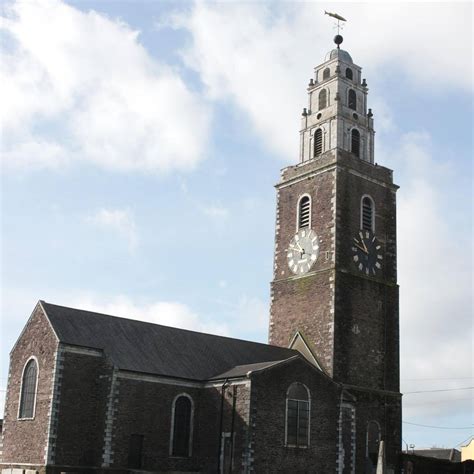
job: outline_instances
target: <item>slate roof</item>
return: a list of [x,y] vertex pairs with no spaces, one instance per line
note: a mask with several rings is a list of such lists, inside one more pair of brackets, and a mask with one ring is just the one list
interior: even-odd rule
[[245,368],[250,364],[266,364],[287,359],[299,354],[295,350],[253,342],[181,329],[55,305],[41,301],[44,311],[60,341],[67,344],[102,350],[119,369],[157,375],[201,381],[219,378],[228,373],[245,375],[251,369]]
[[426,449],[415,449],[413,452],[414,454],[425,457],[429,457],[439,459],[443,459],[452,461],[457,462],[461,462],[461,452],[456,449],[446,448],[430,448]]
[[213,376],[212,379],[220,379],[233,378],[245,376],[249,372],[255,372],[263,370],[272,367],[290,359],[288,358],[283,360],[273,361],[269,361],[258,363],[242,365],[238,365],[227,371],[223,373]]

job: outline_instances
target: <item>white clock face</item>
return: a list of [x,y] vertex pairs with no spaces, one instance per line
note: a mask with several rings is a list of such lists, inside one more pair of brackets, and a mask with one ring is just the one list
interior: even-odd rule
[[287,251],[287,259],[290,270],[296,275],[307,273],[318,258],[319,246],[318,238],[315,232],[312,229],[307,228],[303,229],[300,229],[296,235],[292,238]]

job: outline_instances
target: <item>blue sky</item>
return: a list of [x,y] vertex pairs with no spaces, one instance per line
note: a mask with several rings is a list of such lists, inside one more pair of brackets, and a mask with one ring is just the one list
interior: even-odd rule
[[405,424],[403,439],[418,446],[455,446],[472,434],[473,414],[472,390],[458,390],[473,386],[472,353],[472,6],[468,3],[330,3],[239,2],[43,2],[3,3],[1,85],[2,121],[2,258],[1,262],[2,304],[0,396],[5,393],[8,353],[38,299],[172,325],[266,342],[275,217],[275,185],[281,168],[297,162],[299,114],[306,105],[306,83],[332,46],[333,23],[322,11],[335,10],[350,20],[345,28],[343,48],[348,50],[367,78],[376,127],[376,161],[393,169],[398,184],[399,280],[401,288],[401,338],[402,391],[456,390],[405,395],[404,421],[453,429],[427,428]]

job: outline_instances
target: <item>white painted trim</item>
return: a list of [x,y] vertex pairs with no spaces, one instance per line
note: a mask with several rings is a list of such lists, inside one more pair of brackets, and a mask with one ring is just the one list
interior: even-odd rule
[[[324,371],[323,370],[312,350],[306,342],[305,339],[299,331],[297,331],[293,337],[288,347],[291,349],[293,349],[294,344],[297,339],[301,340],[308,351],[312,357],[315,367],[317,367],[320,371]],[[305,355],[301,354],[302,358],[303,357]]]
[[[306,385],[301,382],[296,381],[291,383],[287,390],[286,394],[285,415],[285,444],[284,442],[285,447],[298,448],[305,449],[311,446],[310,432],[311,424],[311,393],[309,389]],[[288,430],[288,401],[290,400],[288,396],[291,387],[296,384],[300,384],[306,389],[308,396],[308,431],[307,436],[308,442],[306,446],[289,445],[287,440]],[[291,399],[297,401],[305,401],[301,400]]]
[[84,355],[99,357],[103,356],[103,351],[101,350],[90,348],[63,344],[62,346],[64,352],[77,354]]
[[312,199],[310,195],[311,194],[305,193],[298,198],[297,205],[297,211],[296,228],[296,232],[298,232],[300,228],[300,211],[301,211],[300,207],[301,201],[304,197],[308,197],[309,199],[309,221],[308,228],[311,229],[311,220],[312,214],[311,216],[312,210]]
[[359,206],[360,214],[360,228],[362,231],[363,227],[363,202],[364,198],[368,198],[371,201],[372,205],[372,216],[371,229],[374,234],[375,232],[375,210],[376,212],[375,202],[373,198],[369,195],[367,194],[363,194],[360,200],[360,208]]
[[[164,384],[165,385],[169,385],[193,388],[206,388],[221,387],[222,383],[217,379],[214,381],[190,381],[179,379],[180,378],[164,377],[159,375],[155,375],[131,372],[131,371],[119,371],[117,373],[117,378]],[[247,385],[248,383],[245,375],[230,379],[230,385]]]
[[172,411],[170,433],[169,456],[172,457],[183,457],[183,456],[174,456],[172,450],[173,452],[174,431],[175,409],[176,401],[181,397],[185,397],[189,399],[191,403],[190,430],[189,442],[188,449],[188,455],[184,457],[188,458],[192,456],[193,429],[194,429],[194,403],[193,399],[188,393],[182,392],[174,397],[172,404]]
[[[17,414],[17,420],[34,420],[36,412],[36,406],[38,387],[39,375],[40,369],[38,359],[36,356],[32,355],[28,359],[24,365],[22,371],[20,388],[19,395],[19,400]],[[22,400],[22,392],[24,380],[24,374],[26,367],[31,360],[34,360],[36,365],[36,377],[34,398],[33,407],[33,412],[32,417],[27,417],[21,418],[20,416]]]

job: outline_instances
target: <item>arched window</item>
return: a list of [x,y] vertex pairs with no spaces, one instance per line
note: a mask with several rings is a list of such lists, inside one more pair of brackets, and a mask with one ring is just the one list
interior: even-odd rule
[[305,447],[309,446],[310,410],[310,404],[309,391],[303,384],[295,382],[289,388],[287,394],[286,432],[286,446]]
[[193,416],[193,403],[191,397],[185,394],[177,396],[174,401],[172,409],[172,417],[171,446],[170,453],[172,456],[185,457],[191,456]]
[[322,153],[323,149],[322,136],[322,129],[318,128],[314,133],[313,139],[314,143],[314,157],[318,156]]
[[310,197],[308,195],[304,195],[304,196],[300,198],[298,208],[298,229],[310,227],[310,223],[311,203]]
[[353,73],[352,69],[348,68],[346,68],[346,78],[351,79],[349,80],[353,80]]
[[348,93],[348,107],[354,110],[356,110],[356,92],[352,89],[350,89]]
[[374,207],[374,203],[371,197],[367,196],[363,196],[361,203],[361,229],[371,231],[375,231],[374,226],[374,214],[375,216]]
[[358,157],[360,157],[360,134],[358,130],[357,129],[353,129],[351,133],[351,152],[357,156]]
[[377,465],[378,456],[380,439],[380,427],[377,421],[369,421],[367,426],[366,451],[366,456],[371,465],[374,473]]
[[324,68],[323,75],[323,80],[325,80],[329,78],[330,76],[330,70],[331,69],[327,68],[325,70]]
[[327,107],[327,93],[326,89],[322,89],[319,94],[319,110],[321,110]]
[[26,364],[23,371],[19,410],[19,418],[34,418],[36,397],[38,369],[36,359],[32,357]]

